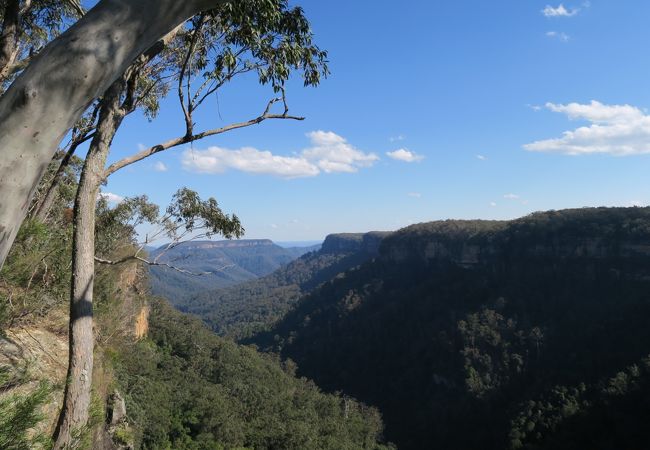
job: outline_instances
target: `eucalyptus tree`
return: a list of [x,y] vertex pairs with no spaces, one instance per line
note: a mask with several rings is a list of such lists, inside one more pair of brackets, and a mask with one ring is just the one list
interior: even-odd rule
[[[84,11],[76,0],[0,0],[0,103],[4,98],[5,90],[25,68],[29,66],[45,46],[83,15]],[[8,185],[15,184],[9,172],[17,167],[8,161],[6,169],[0,162],[0,268],[14,237],[7,225],[13,222],[15,226],[20,225],[29,201],[25,198],[21,204],[15,204],[12,190]],[[29,159],[28,152],[33,149],[24,146],[22,153],[13,152],[5,143],[10,134],[17,131],[4,129],[0,133],[2,159],[9,158]],[[7,117],[0,115],[0,129]],[[13,104],[9,108],[17,106]]]
[[29,64],[32,59],[45,45],[85,13],[79,3],[75,0],[1,0],[0,5],[0,92],[4,91],[8,83]]
[[[0,98],[0,199],[0,266],[4,261],[18,229],[28,210],[31,198],[41,178],[63,138],[93,101],[101,95],[145,51],[165,35],[192,16],[223,4],[226,0],[100,0],[91,10],[33,57],[27,49],[27,58],[21,60],[27,65]],[[17,22],[13,9],[7,8],[3,14],[4,36],[9,48],[16,36],[12,29]],[[73,0],[43,0],[44,3],[64,5],[79,4]],[[15,7],[17,0],[5,0],[2,5]],[[24,0],[19,5],[42,3],[37,0]],[[269,10],[265,2],[259,2],[258,8]],[[238,5],[245,0],[232,0],[232,5]],[[10,57],[10,65],[15,66],[15,58]],[[16,53],[9,49],[8,56]]]
[[[234,4],[227,4],[198,15],[182,27],[178,27],[140,56],[109,88],[101,97],[94,132],[81,174],[74,208],[73,257],[70,311],[70,344],[68,378],[63,407],[57,428],[55,448],[64,448],[69,445],[77,429],[84,426],[88,418],[93,359],[92,313],[95,248],[95,205],[100,186],[114,172],[157,153],[210,136],[257,124],[270,119],[303,119],[289,114],[284,85],[294,70],[302,74],[306,86],[316,86],[323,75],[327,75],[326,54],[313,43],[309,23],[300,8],[289,8],[286,0],[244,0]],[[177,95],[185,124],[185,134],[166,140],[105,167],[113,139],[126,116],[139,109],[152,118],[157,114],[159,99],[171,91]],[[237,76],[256,72],[259,83],[270,85],[274,97],[266,101],[262,112],[248,120],[196,131],[195,113],[209,97],[215,94]],[[230,237],[227,221],[222,221],[214,230]],[[129,256],[150,264],[157,263],[145,260],[137,254]],[[101,258],[103,263],[116,263]]]

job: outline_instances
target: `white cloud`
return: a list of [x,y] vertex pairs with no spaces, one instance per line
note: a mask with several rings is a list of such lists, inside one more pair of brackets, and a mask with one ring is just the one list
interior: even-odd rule
[[168,168],[163,162],[159,161],[153,165],[153,169],[156,171],[160,172],[164,172],[168,171]]
[[104,198],[110,204],[117,204],[123,201],[124,197],[113,193],[107,192],[100,192],[97,196]]
[[407,194],[410,197],[417,198],[421,198],[422,196],[422,194],[418,192],[411,192]]
[[588,104],[570,103],[565,105],[549,103],[544,106],[551,111],[565,114],[572,120],[584,119],[592,122],[601,124],[614,123],[624,123],[634,121],[644,117],[644,113],[638,108],[628,105],[605,105],[597,101],[593,100]]
[[508,193],[510,194],[505,194],[503,197],[506,199],[512,200],[516,200],[520,198],[520,196],[512,193]]
[[533,111],[537,112],[543,109],[542,106],[536,105],[527,104],[526,106],[533,110]]
[[182,164],[185,169],[194,172],[210,174],[222,173],[229,169],[234,169],[249,173],[274,175],[286,178],[308,177],[318,175],[319,171],[318,167],[301,157],[286,157],[274,155],[268,151],[261,151],[251,147],[244,147],[238,150],[232,150],[214,146],[204,150],[194,150],[188,149],[183,152],[182,159]]
[[486,156],[479,154],[478,155],[477,153],[476,158],[482,161],[484,161],[488,159]]
[[274,229],[277,229],[278,227],[278,225],[273,223],[272,222],[269,226]]
[[497,203],[495,202],[491,202],[488,204],[492,207],[496,207],[497,205]]
[[311,139],[312,147],[305,149],[301,154],[303,158],[317,165],[319,168],[327,173],[338,172],[357,172],[359,168],[371,166],[380,158],[373,153],[365,153],[357,149],[346,141],[346,139],[332,132],[318,130],[306,134]]
[[328,173],[343,172],[351,173],[357,172],[359,168],[372,166],[379,158],[374,153],[365,153],[357,149],[340,136],[332,132],[320,131],[315,131],[307,134],[312,146],[302,151],[298,156],[281,156],[275,155],[268,151],[262,151],[249,146],[236,150],[217,147],[210,147],[205,150],[194,150],[188,149],[183,152],[182,163],[185,169],[193,172],[214,174],[224,172],[229,169],[234,169],[249,173],[274,175],[285,178],[312,177],[324,172]]
[[563,32],[552,31],[547,31],[546,36],[550,38],[556,39],[562,42],[567,42],[570,40],[570,36],[567,34]]
[[650,117],[639,108],[628,105],[605,105],[595,100],[588,104],[571,103],[567,105],[547,103],[545,107],[551,111],[565,114],[569,119],[590,121],[590,126],[582,126],[570,131],[563,132],[561,137],[553,139],[542,140],[523,145],[527,151],[550,152],[572,155],[578,155],[599,153],[620,156],[650,153]]
[[390,142],[403,141],[405,138],[405,136],[404,136],[400,134],[400,135],[388,138]]
[[405,162],[417,162],[423,160],[424,156],[416,154],[416,153],[409,150],[405,148],[401,148],[391,152],[386,152],[386,155],[393,159]]
[[569,10],[561,3],[558,7],[553,7],[548,5],[541,11],[545,17],[571,17],[576,15],[580,11],[577,8]]

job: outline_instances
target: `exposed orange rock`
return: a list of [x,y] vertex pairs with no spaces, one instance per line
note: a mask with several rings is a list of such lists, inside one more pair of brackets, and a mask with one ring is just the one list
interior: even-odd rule
[[135,325],[135,329],[134,333],[137,340],[142,339],[146,337],[148,332],[148,320],[150,309],[148,305],[144,305],[141,309],[139,313],[136,318]]

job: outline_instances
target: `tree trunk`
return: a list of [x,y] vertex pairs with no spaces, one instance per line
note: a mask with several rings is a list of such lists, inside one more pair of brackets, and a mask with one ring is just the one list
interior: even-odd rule
[[133,60],[156,41],[192,15],[216,5],[225,0],[101,0],[94,8],[67,31],[44,48],[0,98],[0,241],[0,269],[4,261],[20,225],[25,217],[32,195],[63,136],[81,116],[89,104],[121,76]]
[[72,144],[62,159],[43,198],[36,207],[33,216],[43,222],[45,222],[59,191],[59,186],[63,178],[65,171],[78,147],[83,141],[80,140]]
[[94,339],[93,326],[93,292],[95,245],[95,211],[97,194],[103,179],[103,173],[111,142],[124,116],[119,106],[120,97],[125,82],[121,79],[113,83],[105,95],[96,133],[91,143],[83,168],[75,201],[73,229],[73,254],[69,336],[69,365],[63,406],[55,433],[55,450],[69,448],[88,422],[93,364]]
[[18,39],[20,15],[20,0],[7,0],[3,15],[2,32],[0,36],[0,83],[4,82],[8,76],[11,67],[15,60],[18,53]]

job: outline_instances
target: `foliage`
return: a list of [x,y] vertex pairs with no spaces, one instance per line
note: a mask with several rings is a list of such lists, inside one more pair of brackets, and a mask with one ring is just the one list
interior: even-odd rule
[[[114,442],[135,442],[138,448],[210,448],[381,449],[382,422],[377,410],[351,399],[322,393],[312,382],[296,378],[294,366],[217,337],[197,320],[183,315],[162,302],[146,298],[146,282],[141,277],[143,271],[133,259],[128,264],[99,266],[95,279],[95,329],[98,340],[95,359],[102,360],[103,373],[112,372],[111,389],[117,388],[126,395],[129,428],[115,430]],[[25,223],[6,269],[5,283],[12,288],[22,286],[26,295],[34,294],[36,282],[28,286],[31,273],[27,269],[31,251],[43,251],[40,243],[67,262],[69,255],[69,242],[52,236],[70,232],[70,224],[55,220],[47,224],[34,221]],[[135,227],[143,221],[157,220],[157,209],[143,197],[127,200],[111,208],[103,200],[98,202],[97,240],[107,244],[104,251],[118,256],[134,251]],[[15,440],[0,443],[1,448],[36,448],[41,437],[24,434],[40,420],[36,409],[44,400],[44,386],[24,395],[0,401],[0,437]],[[184,232],[186,221],[199,216],[189,228],[195,233],[205,217],[215,227],[228,227],[234,233],[239,230],[236,221],[221,212],[214,201],[204,201],[185,189],[177,198],[186,199],[167,210],[167,219]],[[102,389],[95,378],[89,426],[75,432],[74,441],[89,447],[105,417]],[[134,317],[148,301],[151,307],[149,339],[134,341],[132,327]],[[47,289],[68,288],[70,265],[60,264],[63,275],[51,281]],[[64,214],[58,207],[52,214]]]
[[96,229],[95,250],[97,255],[105,256],[116,251],[121,244],[131,245],[137,241],[136,227],[145,223],[154,223],[158,222],[159,209],[157,205],[150,203],[146,195],[124,199],[112,208],[104,197],[99,197],[96,208]]
[[0,448],[8,450],[48,449],[51,443],[47,435],[33,431],[34,427],[41,421],[43,417],[40,411],[41,406],[47,401],[52,389],[48,383],[42,382],[29,392],[22,394],[13,393],[9,394],[3,393],[9,387],[14,387],[18,384],[23,384],[27,381],[16,378],[6,367],[0,367]]
[[245,339],[258,332],[269,329],[272,324],[284,316],[299,298],[340,273],[358,265],[370,258],[370,254],[359,251],[347,251],[331,252],[322,250],[317,252],[311,252],[280,268],[268,276],[223,289],[196,294],[193,298],[179,302],[177,298],[174,304],[182,310],[199,316],[218,334],[231,336],[237,339]]
[[313,383],[292,377],[290,365],[283,371],[277,360],[215,336],[198,321],[175,311],[162,301],[153,301],[150,323],[150,338],[121,350],[114,355],[119,381],[125,390],[130,420],[140,430],[136,440],[141,448],[262,448],[309,449],[384,448],[376,442],[381,432],[381,422],[377,411],[352,400],[321,393]]
[[64,304],[67,299],[69,291],[71,239],[71,224],[62,224],[58,226],[50,226],[33,219],[27,219],[21,227],[5,264],[0,272],[0,327],[4,328],[8,322],[27,316],[33,319],[44,315],[53,308]]
[[342,391],[379,407],[386,422],[386,437],[402,448],[427,448],[432,443],[447,449],[485,448],[490,449],[647,448],[648,440],[644,426],[650,418],[650,378],[644,362],[650,350],[650,330],[645,322],[650,313],[650,264],[647,243],[650,238],[650,208],[595,208],[538,213],[512,222],[450,221],[413,225],[384,239],[380,257],[331,280],[297,301],[294,307],[272,330],[247,340],[297,362],[300,374],[311,378],[328,391]]
[[[200,34],[185,33],[179,36],[181,49],[194,47],[188,75],[203,77],[205,86],[198,89],[197,98],[204,98],[218,89],[237,75],[253,71],[257,73],[259,82],[263,84],[271,84],[275,92],[280,92],[294,69],[302,74],[305,86],[317,86],[321,78],[329,73],[327,66],[327,53],[314,44],[309,22],[300,7],[289,8],[287,0],[247,0],[234,3],[223,3],[208,13],[193,18],[192,28]],[[185,53],[176,51],[170,54],[177,67],[185,66]],[[200,99],[193,107],[200,104]]]
[[[28,61],[50,41],[61,33],[81,16],[82,10],[78,5],[77,0],[32,0],[30,1],[18,1],[19,10],[18,17],[18,37],[17,62]],[[0,81],[0,92],[1,94],[19,72],[18,68],[22,68],[27,64],[18,64],[12,75],[6,79]],[[4,22],[5,15],[8,10],[9,0],[0,1],[0,24]]]
[[202,200],[196,192],[186,188],[181,188],[174,195],[165,215],[160,221],[165,228],[169,238],[176,242],[194,231],[202,231],[200,236],[209,238],[216,234],[220,234],[229,239],[241,237],[245,231],[236,215],[224,214],[218,205],[217,201],[212,197],[207,200]]

